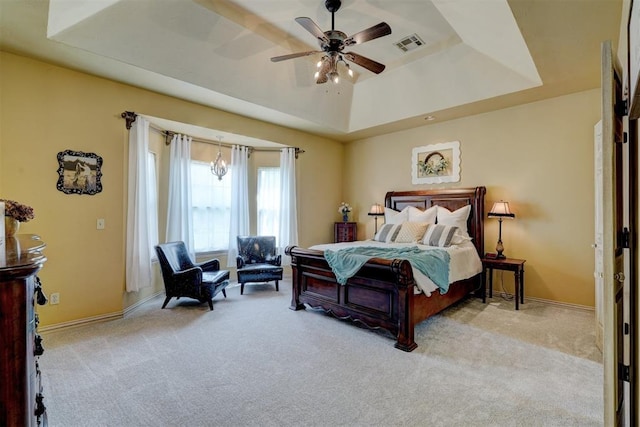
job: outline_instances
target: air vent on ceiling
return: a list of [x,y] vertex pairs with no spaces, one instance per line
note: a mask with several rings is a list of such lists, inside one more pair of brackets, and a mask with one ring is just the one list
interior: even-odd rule
[[416,34],[411,34],[413,35],[408,36],[397,42],[395,44],[398,48],[404,52],[408,52],[413,50],[425,44],[423,40]]

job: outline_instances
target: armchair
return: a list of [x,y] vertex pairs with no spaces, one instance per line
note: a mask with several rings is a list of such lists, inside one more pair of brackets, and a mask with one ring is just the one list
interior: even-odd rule
[[245,283],[250,282],[268,282],[274,280],[275,282],[276,291],[279,291],[279,280],[282,280],[283,274],[283,269],[281,266],[281,255],[276,255],[276,240],[275,236],[237,236],[238,253],[237,260],[237,271],[238,281],[241,285],[241,295],[243,294]]
[[158,244],[155,248],[160,263],[166,294],[162,309],[164,309],[172,297],[186,297],[208,303],[210,310],[214,310],[212,299],[221,291],[226,299],[225,289],[228,285],[229,270],[220,270],[220,263],[216,258],[200,263],[193,263],[183,241]]

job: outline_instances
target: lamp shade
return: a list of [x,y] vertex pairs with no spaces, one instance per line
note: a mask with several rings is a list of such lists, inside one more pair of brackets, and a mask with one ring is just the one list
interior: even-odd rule
[[515,218],[515,214],[510,211],[509,204],[508,202],[500,201],[499,202],[495,202],[490,212],[488,213],[488,217],[509,218]]
[[368,215],[375,216],[379,216],[384,215],[384,207],[381,205],[377,203],[372,205],[369,212],[368,211]]

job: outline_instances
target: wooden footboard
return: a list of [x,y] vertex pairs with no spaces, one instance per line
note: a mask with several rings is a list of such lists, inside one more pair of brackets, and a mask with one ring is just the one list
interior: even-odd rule
[[339,284],[324,257],[323,252],[295,247],[288,247],[285,252],[292,257],[292,294],[291,309],[296,310],[303,309],[305,304],[317,308],[321,308],[339,318],[359,322],[370,328],[383,328],[397,337],[396,347],[406,351],[411,351],[417,346],[414,340],[412,318],[410,311],[413,305],[409,302],[413,297],[413,278],[411,266],[407,260],[389,260],[374,258],[362,267],[356,276],[350,278],[344,286]]
[[295,310],[305,309],[305,304],[315,308],[320,308],[336,317],[358,322],[370,328],[380,328],[388,331],[396,337],[395,347],[408,352],[414,350],[417,346],[414,337],[414,328],[416,324],[466,296],[474,288],[463,283],[454,285],[446,295],[435,293],[430,297],[414,293],[414,280],[410,263],[405,260],[389,260],[374,258],[365,264],[356,275],[349,279],[345,285],[339,284],[324,257],[323,252],[295,247],[288,247],[285,252],[291,256],[292,276],[292,297],[290,309]]
[[[429,297],[414,292],[415,281],[409,261],[372,258],[344,285],[339,284],[321,251],[307,249],[291,246],[284,251],[291,257],[292,275],[292,297],[290,309],[295,310],[305,309],[305,305],[322,309],[336,317],[361,323],[370,328],[381,328],[388,331],[396,337],[395,347],[409,352],[417,347],[414,337],[414,327],[418,323],[459,301],[475,290],[482,293],[480,275],[452,284],[445,295],[435,292]],[[483,224],[485,187],[399,192],[388,192],[385,198],[385,206],[399,211],[408,205],[423,209],[438,205],[453,211],[465,205],[472,205],[468,221],[468,232],[479,254],[483,254],[484,237]]]

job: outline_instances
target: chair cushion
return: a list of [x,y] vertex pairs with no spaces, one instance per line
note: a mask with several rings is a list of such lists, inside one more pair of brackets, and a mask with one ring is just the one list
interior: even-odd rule
[[279,266],[275,266],[270,264],[263,264],[251,264],[247,265],[243,268],[237,270],[238,281],[241,283],[250,282],[262,282],[274,280],[282,280],[283,274],[283,268]]
[[207,282],[208,283],[213,283],[215,284],[229,279],[229,274],[230,274],[228,270],[220,270],[216,272],[203,272],[202,279],[203,283]]
[[264,263],[259,263],[255,264],[248,264],[244,267],[237,271],[254,274],[265,272],[272,273],[280,273],[283,271],[283,267]]

